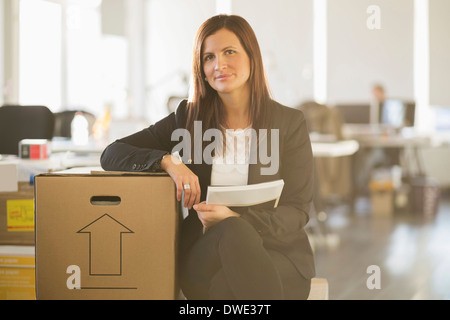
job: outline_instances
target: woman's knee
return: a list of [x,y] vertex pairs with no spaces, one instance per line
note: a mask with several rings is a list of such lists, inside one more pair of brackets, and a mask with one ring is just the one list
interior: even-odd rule
[[221,243],[225,242],[231,244],[239,245],[248,244],[262,245],[262,239],[258,233],[250,223],[243,219],[238,217],[230,217],[223,220],[214,226],[210,231],[217,233]]
[[215,225],[216,231],[223,235],[240,236],[246,236],[244,237],[253,236],[260,236],[257,232],[249,222],[241,218],[237,217],[230,217],[223,220]]

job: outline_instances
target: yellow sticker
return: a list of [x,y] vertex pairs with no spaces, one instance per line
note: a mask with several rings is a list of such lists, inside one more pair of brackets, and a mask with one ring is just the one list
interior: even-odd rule
[[34,231],[34,199],[26,199],[24,200],[7,200],[7,231],[17,232],[30,231]]

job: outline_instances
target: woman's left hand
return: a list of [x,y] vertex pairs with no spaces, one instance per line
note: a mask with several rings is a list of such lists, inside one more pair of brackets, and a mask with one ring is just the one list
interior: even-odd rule
[[235,217],[241,216],[227,207],[222,205],[216,205],[208,204],[207,205],[205,201],[200,203],[193,206],[193,208],[197,211],[199,219],[205,228],[211,227],[224,219],[232,216]]

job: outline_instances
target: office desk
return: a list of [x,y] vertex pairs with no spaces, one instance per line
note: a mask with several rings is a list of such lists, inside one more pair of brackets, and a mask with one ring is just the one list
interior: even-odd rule
[[60,170],[62,170],[74,167],[85,167],[100,166],[100,156],[107,145],[107,141],[97,141],[91,138],[86,145],[76,145],[69,139],[53,139],[51,142],[51,147],[52,153],[50,158],[57,159],[53,161],[59,161]]
[[74,145],[69,139],[55,139],[50,142],[50,156],[46,159],[23,159],[16,156],[9,155],[1,156],[0,161],[7,163],[12,163],[17,165],[18,181],[29,181],[31,177],[38,174],[64,170],[76,167],[100,167],[100,156],[104,149],[105,144],[92,141],[87,145],[81,146]]
[[345,125],[343,129],[343,135],[348,139],[353,139],[357,141],[361,147],[376,148],[374,147],[391,148],[403,148],[406,146],[412,146],[417,147],[430,145],[430,138],[417,135],[413,132],[413,128],[405,128],[401,130],[395,129],[382,125],[366,124],[368,125]]
[[430,139],[426,137],[421,137],[417,136],[413,137],[405,137],[400,135],[386,136],[382,136],[364,136],[354,137],[358,142],[361,147],[372,148],[378,148],[376,147],[385,148],[401,148],[403,149],[407,147],[415,147],[430,146]]
[[[358,141],[360,148],[363,152],[369,152],[375,149],[398,150],[398,164],[410,174],[416,171],[423,171],[423,166],[417,149],[431,146],[431,139],[427,137],[415,135],[411,133],[403,134],[400,132],[383,130],[376,126],[368,125],[368,127],[361,126],[357,127],[357,130],[348,130],[345,135]],[[368,169],[366,165],[366,170]]]
[[[369,185],[372,180],[377,178],[378,173],[391,174],[390,178],[395,185],[396,191],[401,196],[405,194],[411,184],[410,180],[415,177],[424,175],[426,173],[423,158],[420,154],[419,150],[432,146],[432,142],[429,137],[421,136],[415,134],[413,128],[404,128],[401,130],[396,130],[378,125],[361,125],[347,127],[345,133],[346,137],[350,137],[356,139],[360,146],[360,151],[354,156],[353,177],[355,187],[354,199],[361,196],[365,197],[373,195]],[[395,171],[389,170],[396,167]]]
[[107,141],[100,141],[90,138],[87,144],[83,145],[75,145],[71,139],[63,138],[55,138],[50,142],[51,146],[52,153],[67,152],[72,152],[80,154],[83,153],[102,153],[105,148],[107,147],[108,143]]
[[321,142],[313,139],[312,144],[312,148],[314,157],[334,157],[349,156],[354,154],[358,151],[359,147],[359,143],[355,140],[347,140],[332,142]]

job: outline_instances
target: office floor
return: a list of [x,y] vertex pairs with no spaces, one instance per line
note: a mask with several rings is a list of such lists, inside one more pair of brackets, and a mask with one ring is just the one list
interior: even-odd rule
[[[327,210],[327,226],[331,235],[324,241],[313,235],[317,276],[327,278],[329,285],[329,296],[330,300],[449,300],[450,296],[450,191],[444,190],[441,195],[438,214],[432,219],[425,220],[421,217],[410,213],[397,213],[391,218],[374,218],[370,212],[370,201],[366,198],[358,198],[352,215],[348,206],[343,204]],[[376,283],[375,272],[367,268],[374,265],[379,267],[379,280],[380,288],[368,289],[367,282],[371,284]]]

